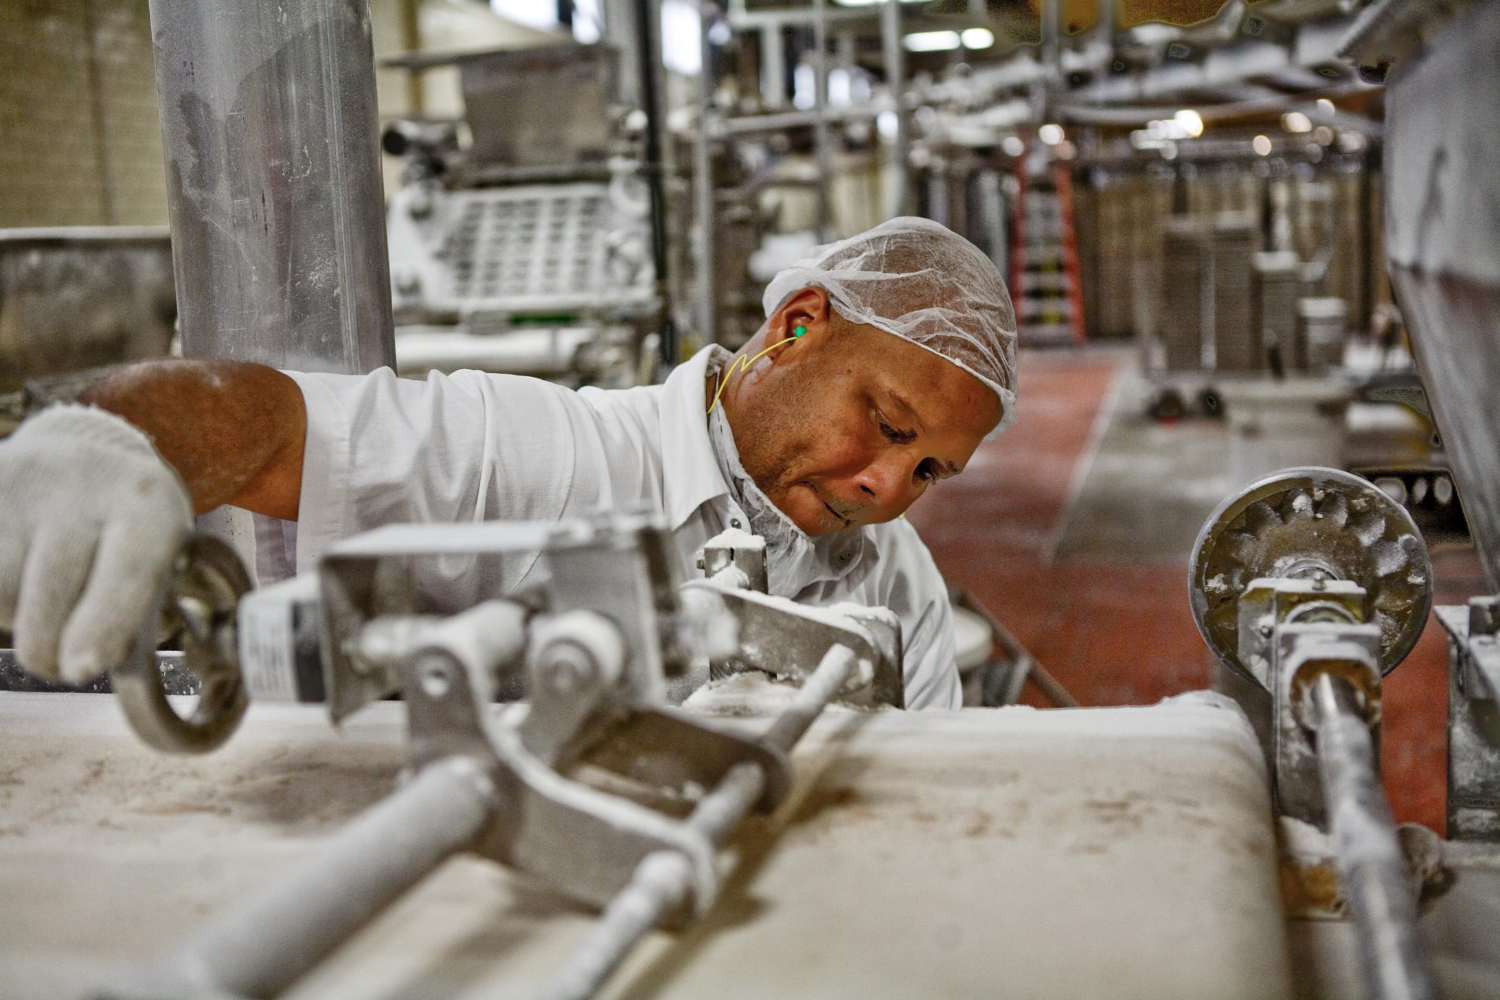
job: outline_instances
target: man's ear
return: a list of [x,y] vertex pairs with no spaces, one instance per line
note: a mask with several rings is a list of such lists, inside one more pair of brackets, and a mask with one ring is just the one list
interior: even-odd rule
[[816,286],[800,290],[789,297],[771,318],[767,338],[767,346],[789,339],[813,338],[820,343],[830,332],[831,310],[827,291]]

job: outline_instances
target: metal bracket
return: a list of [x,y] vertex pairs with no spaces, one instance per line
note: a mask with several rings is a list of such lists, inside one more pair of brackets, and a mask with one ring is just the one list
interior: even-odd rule
[[[587,745],[605,744],[610,752],[587,757],[588,763],[607,768],[627,759],[619,774],[646,784],[675,783],[682,792],[691,780],[701,789],[715,787],[736,764],[759,764],[768,778],[760,807],[773,809],[791,783],[786,756],[751,739],[662,708],[620,710],[611,697],[610,668],[577,671],[566,690],[547,684],[535,691],[529,712],[541,712],[552,726],[533,726],[491,716],[493,693],[499,673],[525,646],[525,611],[508,602],[490,602],[426,630],[405,660],[404,695],[407,702],[413,766],[420,769],[457,756],[477,761],[490,776],[499,804],[478,844],[480,853],[536,876],[569,897],[604,907],[631,879],[641,861],[657,851],[672,851],[686,858],[693,874],[691,904],[700,913],[712,905],[718,891],[714,843],[687,825],[627,798],[595,789],[563,775],[555,766],[560,760],[582,760]],[[598,663],[597,645],[584,630],[569,632],[579,611],[531,626],[544,640],[530,643],[532,657],[543,657],[541,670],[559,666],[544,657],[567,634]],[[586,707],[569,718],[553,710],[557,703],[577,699]],[[615,706],[596,721],[590,710]],[[597,631],[610,627],[596,620],[588,624]]]
[[739,623],[739,653],[715,664],[715,677],[748,669],[806,679],[833,645],[844,645],[853,651],[857,659],[858,688],[867,688],[872,703],[905,707],[900,627],[888,611],[844,606],[835,609],[806,607],[787,599],[740,589],[726,588],[713,581],[694,581],[683,584],[684,595],[691,591],[703,603],[733,617]]
[[1282,649],[1276,639],[1277,626],[1293,622],[1305,616],[1333,614],[1351,622],[1363,621],[1365,617],[1366,591],[1350,581],[1317,579],[1291,579],[1261,578],[1250,582],[1238,600],[1238,654],[1242,665],[1268,690],[1273,689],[1274,662]]
[[1435,609],[1438,620],[1449,635],[1449,667],[1447,836],[1452,840],[1500,843],[1500,634],[1500,597],[1474,597],[1467,606],[1441,606]]
[[1358,694],[1373,740],[1378,734],[1381,684],[1378,666],[1381,635],[1378,625],[1329,622],[1281,624],[1274,632],[1276,655],[1273,671],[1273,698],[1275,754],[1274,794],[1278,812],[1323,827],[1326,822],[1323,788],[1313,736],[1317,717],[1306,701],[1315,679],[1329,673],[1348,681]]
[[765,544],[763,539],[738,529],[730,529],[705,542],[697,563],[707,579],[713,579],[723,572],[736,570],[743,575],[744,581],[734,585],[762,593],[768,592],[768,580],[765,556]]
[[538,596],[548,611],[591,610],[604,615],[620,629],[630,654],[622,674],[621,696],[630,703],[651,704],[663,698],[665,674],[681,670],[684,656],[666,627],[678,610],[675,580],[667,557],[663,530],[645,516],[625,515],[559,524],[494,522],[464,525],[397,525],[362,534],[332,547],[320,565],[324,641],[323,656],[330,715],[336,722],[371,701],[392,693],[402,684],[397,662],[360,657],[363,626],[380,616],[459,612],[463,608],[433,608],[419,577],[439,559],[540,559],[549,572]]

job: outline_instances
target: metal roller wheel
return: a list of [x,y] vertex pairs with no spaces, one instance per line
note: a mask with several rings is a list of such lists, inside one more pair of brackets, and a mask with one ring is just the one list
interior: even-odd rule
[[1367,618],[1381,630],[1380,673],[1389,673],[1409,652],[1425,627],[1432,600],[1432,574],[1428,551],[1409,513],[1372,483],[1348,473],[1328,468],[1307,467],[1282,470],[1226,499],[1208,518],[1195,543],[1189,571],[1189,595],[1195,622],[1203,638],[1222,663],[1242,676],[1253,678],[1238,657],[1238,599],[1252,581],[1259,578],[1350,580],[1367,590]]
[[[146,743],[159,750],[177,753],[205,753],[218,747],[234,732],[248,708],[248,696],[242,681],[236,647],[235,615],[240,597],[250,590],[250,578],[230,545],[212,536],[192,535],[182,544],[160,602],[160,617],[153,615],[142,629],[127,661],[110,673],[113,689],[132,728]],[[200,691],[195,709],[186,717],[179,715],[166,695],[155,654],[158,642],[179,634],[183,645],[183,666],[197,677]]]

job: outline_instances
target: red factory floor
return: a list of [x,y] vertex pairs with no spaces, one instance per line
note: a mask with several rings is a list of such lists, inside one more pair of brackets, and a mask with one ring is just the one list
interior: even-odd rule
[[[967,589],[1002,619],[1031,652],[1086,706],[1144,704],[1210,684],[1209,655],[1193,624],[1186,595],[1186,564],[1191,541],[1208,511],[1228,489],[1214,492],[1211,481],[1200,514],[1165,506],[1166,524],[1139,536],[1139,551],[1089,552],[1087,538],[1102,535],[1088,520],[1100,516],[1141,520],[1142,510],[1085,510],[1076,501],[1084,482],[1113,474],[1104,431],[1110,422],[1142,419],[1134,407],[1112,404],[1120,380],[1136,378],[1127,352],[1093,350],[1081,353],[1023,353],[1020,364],[1021,399],[1018,425],[981,447],[965,474],[935,490],[910,513],[949,582]],[[1396,819],[1423,823],[1441,832],[1444,824],[1446,756],[1446,640],[1434,619],[1408,660],[1387,678],[1382,760]],[[1435,552],[1436,603],[1459,603],[1479,585],[1477,562],[1471,551]],[[1222,424],[1189,420],[1178,426],[1149,429],[1157,446],[1174,451],[1228,447]],[[1183,489],[1178,476],[1162,476],[1147,486],[1165,498]],[[1028,685],[1026,703],[1045,705]],[[1143,474],[1135,470],[1137,491]]]

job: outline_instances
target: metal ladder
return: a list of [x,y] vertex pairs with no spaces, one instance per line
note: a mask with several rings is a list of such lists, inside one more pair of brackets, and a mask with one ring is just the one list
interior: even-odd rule
[[1086,342],[1084,315],[1076,238],[1074,226],[1071,174],[1066,162],[1038,163],[1032,155],[1023,155],[1014,161],[1018,187],[1014,240],[1012,244],[1010,286],[1017,318],[1020,343],[1025,346],[1081,345]]

